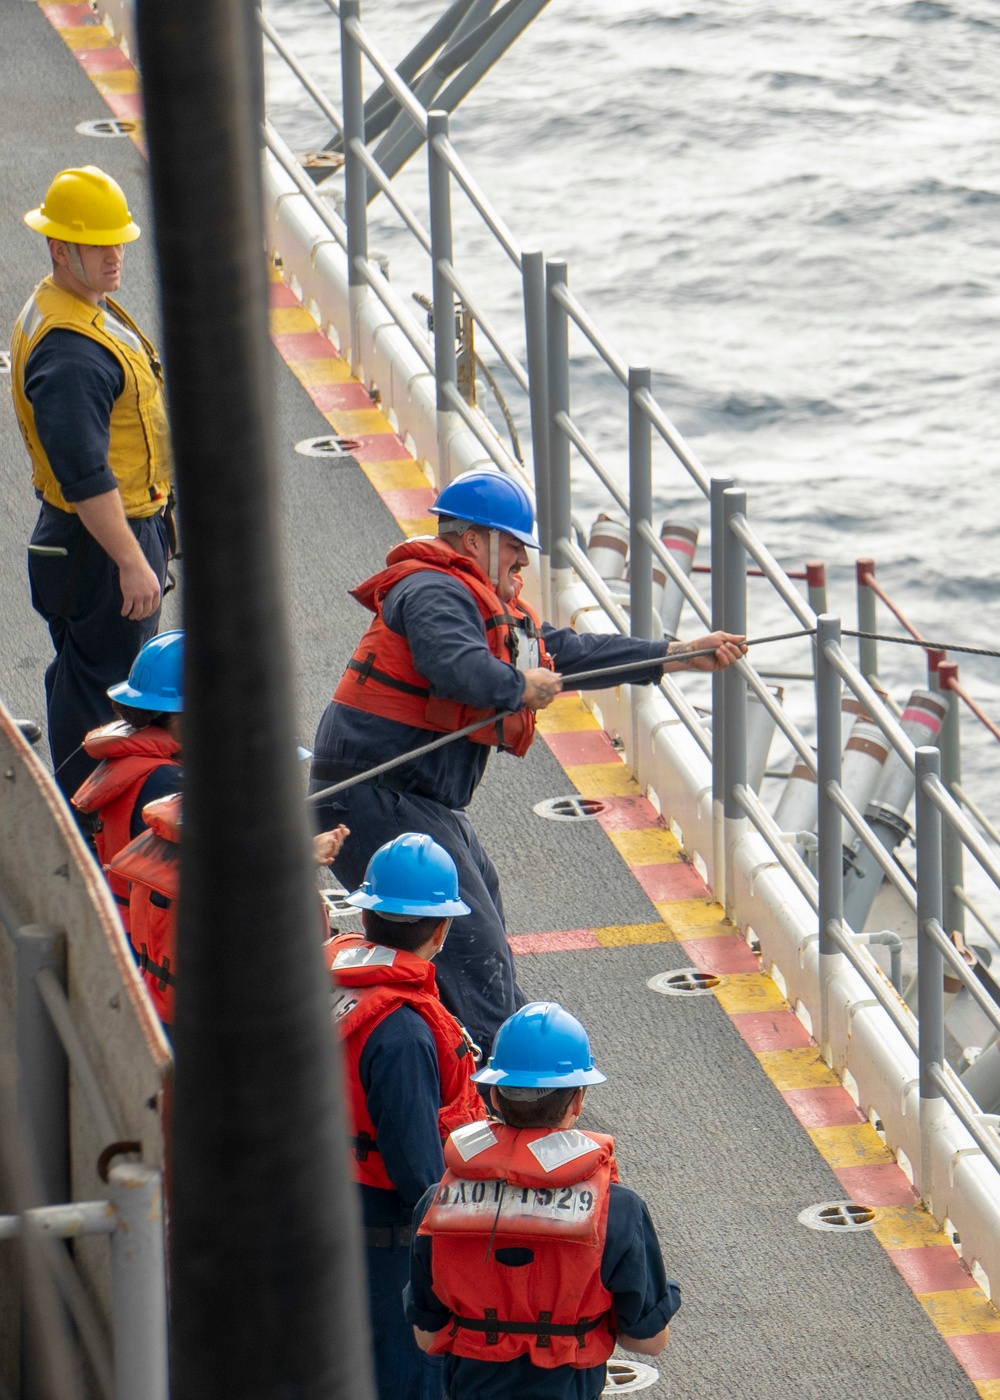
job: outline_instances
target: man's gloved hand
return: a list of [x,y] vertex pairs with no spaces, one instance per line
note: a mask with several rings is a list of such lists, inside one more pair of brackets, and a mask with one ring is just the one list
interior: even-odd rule
[[543,709],[550,705],[562,689],[562,679],[560,675],[545,668],[536,668],[524,672],[525,686],[522,701],[524,707],[533,710]]

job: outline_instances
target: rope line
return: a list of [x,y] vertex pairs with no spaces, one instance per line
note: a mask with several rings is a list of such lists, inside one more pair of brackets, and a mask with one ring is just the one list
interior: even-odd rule
[[[878,633],[842,628],[840,636],[917,647],[931,651],[951,652],[996,658],[1000,658],[1000,650],[962,644],[941,642],[889,634]],[[801,629],[798,631],[747,640],[747,646],[757,645],[808,636],[816,636],[815,629]]]

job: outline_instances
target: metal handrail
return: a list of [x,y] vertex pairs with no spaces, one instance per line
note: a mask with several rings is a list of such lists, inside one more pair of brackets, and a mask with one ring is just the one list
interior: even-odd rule
[[418,324],[410,314],[407,306],[397,295],[389,282],[374,265],[359,258],[358,266],[367,284],[393,318],[394,322],[423,362],[427,370],[433,375],[434,369],[433,354]]
[[[380,75],[393,96],[421,134],[426,137],[427,131],[427,111],[370,38],[360,20],[350,17],[342,21],[344,29]],[[340,16],[339,9],[327,0],[336,15]]]
[[755,793],[743,784],[738,784],[733,790],[733,799],[746,815],[814,912],[818,914],[818,885],[814,875],[784,838],[784,834]]
[[967,1097],[957,1090],[950,1073],[941,1064],[932,1064],[929,1069],[931,1079],[995,1170],[1000,1174],[1000,1145],[995,1136],[991,1138],[988,1131],[982,1124],[982,1115],[969,1109]]
[[802,599],[773,555],[751,526],[744,516],[738,515],[731,520],[731,531],[740,541],[793,614],[805,628],[815,629],[816,615],[808,604]]
[[506,474],[518,478],[533,497],[534,485],[522,466],[507,450],[500,439],[493,432],[492,427],[485,415],[471,408],[454,383],[445,383],[442,389],[450,407],[457,411],[467,426],[498,468]]
[[829,796],[876,861],[885,876],[901,896],[911,912],[916,912],[916,899],[913,889],[903,878],[897,866],[885,848],[871,830],[864,815],[848,797],[839,784],[831,784],[828,789]]
[[299,61],[265,17],[261,9],[257,9],[257,15],[259,24],[263,32],[276,51],[294,74],[308,94],[339,135],[343,136],[343,122],[340,115],[317,86]]
[[628,514],[629,508],[628,498],[614,482],[601,463],[596,452],[580,429],[576,425],[570,415],[560,410],[553,417],[553,422],[565,435],[596,474],[617,504]]
[[955,886],[952,891],[961,904],[971,913],[987,936],[991,939],[998,949],[1000,949],[1000,932],[994,929],[976,904],[961,886]]
[[527,373],[516,357],[507,348],[501,336],[468,290],[468,286],[456,271],[453,263],[443,260],[438,264],[441,274],[459,297],[517,384],[525,393],[529,393],[529,381]]
[[680,433],[665,414],[649,390],[642,389],[635,396],[635,401],[640,410],[648,417],[652,425],[667,444],[706,497],[710,494],[710,476],[697,457],[690,449]]
[[361,141],[355,139],[350,142],[350,148],[357,156],[425,252],[431,256],[431,242],[430,235],[409,207],[398,194],[391,179],[382,168],[374,156]]
[[435,148],[466,195],[518,271],[522,271],[521,253],[515,237],[476,181],[448,138],[438,137],[435,141]]
[[290,149],[266,118],[263,125],[264,144],[296,185],[299,193],[304,197],[333,236],[338,245],[345,250],[347,246],[346,227],[343,222],[318,193],[315,186],[305,175]]
[[827,644],[825,648],[827,659],[853,693],[864,705],[867,712],[911,771],[915,771],[915,747],[881,697],[864,678],[839,645]]
[[897,1030],[914,1053],[918,1052],[918,1037],[912,1014],[907,1015],[905,1005],[887,982],[884,975],[869,954],[871,965],[879,971],[877,978],[864,960],[851,929],[832,920],[827,929],[828,935],[837,945],[878,1001],[881,1007],[889,1016]]
[[964,986],[996,1030],[1000,1034],[1000,1009],[964,960],[937,920],[926,920],[924,926],[925,932],[937,946],[953,974]]
[[626,360],[605,341],[599,330],[580,303],[564,284],[553,288],[552,294],[624,387],[628,388],[628,366]]
[[[606,614],[622,635],[629,635],[629,620],[614,600],[585,554],[576,543],[564,538],[557,542],[559,547],[591,591]],[[659,683],[662,692],[666,695],[685,727],[708,758],[711,754],[711,743],[694,708],[669,676],[664,676]]]
[[1000,862],[982,839],[938,777],[928,777],[924,782],[924,790],[942,815],[958,833],[967,849],[975,856],[979,865],[1000,890]]
[[1000,832],[985,816],[979,807],[971,798],[960,784],[953,781],[950,785],[953,795],[970,811],[985,833],[990,839],[1000,846]]

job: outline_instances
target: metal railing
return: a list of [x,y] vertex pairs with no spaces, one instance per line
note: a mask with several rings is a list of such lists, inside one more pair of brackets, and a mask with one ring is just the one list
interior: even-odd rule
[[[748,902],[741,862],[752,832],[815,916],[810,934],[818,953],[818,1042],[826,1061],[845,1071],[851,1047],[832,1042],[831,992],[847,964],[887,1019],[884,1033],[918,1056],[921,1160],[913,1165],[917,1187],[933,1206],[934,1175],[930,1139],[940,1101],[945,1102],[992,1165],[1000,1172],[1000,1138],[944,1056],[944,965],[999,1031],[1000,1012],[950,940],[968,908],[991,931],[965,890],[962,869],[965,851],[1000,891],[1000,862],[989,844],[997,831],[966,796],[948,746],[958,723],[946,692],[957,691],[939,665],[931,683],[949,710],[938,749],[917,748],[878,682],[877,648],[862,637],[857,666],[844,654],[839,619],[827,613],[825,578],[819,565],[790,576],[748,521],[746,493],[727,478],[713,478],[653,395],[649,368],[629,364],[570,290],[566,263],[523,248],[455,151],[446,113],[425,110],[361,25],[357,0],[326,1],[339,18],[343,109],[341,118],[272,27],[263,32],[310,98],[344,136],[345,219],[335,215],[270,125],[265,136],[268,149],[347,256],[351,365],[360,366],[361,316],[368,296],[379,298],[435,381],[439,485],[450,479],[455,422],[468,429],[497,468],[523,478],[523,471],[477,406],[459,391],[455,299],[476,319],[528,416],[542,563],[543,606],[549,616],[574,577],[583,582],[613,629],[646,639],[654,636],[652,577],[655,562],[705,628],[747,633],[747,575],[761,578],[811,641],[815,671],[815,746],[775,697],[765,675],[748,659],[713,677],[711,731],[675,679],[665,676],[660,689],[701,760],[710,758],[713,891],[737,923]],[[859,702],[915,782],[917,867],[914,887],[843,782],[841,704],[844,689]],[[750,693],[761,703],[806,773],[816,778],[815,869],[747,782],[747,704]],[[844,916],[845,832],[850,833],[916,920],[918,1020],[900,995],[899,939],[851,928]],[[365,145],[362,61],[367,60],[426,145],[430,228],[426,229]],[[525,350],[517,353],[455,262],[451,201],[453,183],[459,187],[520,279]],[[653,529],[653,449],[665,448],[708,507],[711,521],[710,597],[707,601]],[[432,264],[433,346],[400,296],[368,255],[368,203],[380,191]],[[629,600],[613,595],[579,544],[573,509],[573,455],[629,520]],[[627,416],[627,480],[606,463],[572,407],[570,335],[580,335],[606,369]],[[876,633],[874,570],[863,584],[859,564],[858,631]],[[893,971],[887,978],[869,949],[879,939],[890,946]],[[965,808],[990,838],[983,839]]]

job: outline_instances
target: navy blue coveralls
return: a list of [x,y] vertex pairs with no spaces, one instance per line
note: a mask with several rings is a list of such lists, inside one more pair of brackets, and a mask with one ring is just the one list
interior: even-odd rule
[[419,1013],[406,1005],[390,1013],[372,1032],[360,1057],[359,1072],[382,1161],[395,1191],[360,1185],[366,1248],[370,1320],[379,1400],[441,1400],[443,1393],[443,1364],[440,1358],[427,1358],[418,1348],[403,1309],[403,1290],[409,1278],[409,1246],[413,1208],[427,1190],[439,1181],[444,1171],[443,1150],[438,1124],[441,1095],[437,1055],[432,1034]]
[[[28,553],[32,606],[46,621],[56,654],[45,673],[49,744],[57,783],[69,799],[97,764],[79,747],[86,733],[114,718],[106,689],[126,677],[141,646],[157,632],[160,611],[138,622],[123,617],[117,565],[84,527],[78,516],[43,502],[30,544],[63,552],[52,555]],[[66,501],[74,504],[116,489],[117,482],[108,464],[111,412],[124,387],[123,370],[110,352],[89,338],[64,328],[54,328],[36,345],[25,366],[25,392],[32,408],[38,435]],[[144,555],[163,589],[169,552],[166,524],[162,515],[128,521]]]
[[[619,1332],[638,1340],[652,1338],[662,1331],[680,1307],[680,1285],[666,1278],[660,1247],[645,1204],[635,1192],[619,1184],[611,1184],[606,1236],[601,1267],[601,1280],[613,1297]],[[547,1369],[534,1366],[526,1355],[504,1363],[488,1362],[448,1355],[444,1356],[444,1379],[449,1400],[590,1400],[597,1400],[605,1386],[606,1366],[581,1369],[565,1366]],[[432,1238],[415,1234],[434,1197],[433,1187],[422,1197],[414,1213],[409,1282],[406,1292],[406,1315],[410,1323],[427,1332],[438,1332],[452,1317],[434,1293],[432,1283]]]
[[[435,963],[441,999],[484,1050],[488,1050],[501,1023],[525,1001],[515,983],[513,961],[506,934],[498,876],[465,811],[484,773],[491,749],[463,738],[367,784],[357,784],[319,807],[323,830],[343,821],[352,832],[332,868],[348,890],[360,886],[370,857],[380,845],[409,830],[428,834],[452,855],[458,870],[461,896],[473,912],[455,922]],[[411,574],[391,588],[383,606],[383,620],[390,629],[407,638],[417,672],[428,681],[432,694],[482,708],[517,709],[524,693],[524,675],[489,652],[480,612],[469,590],[457,580],[431,570]],[[325,774],[364,770],[424,744],[433,736],[426,731],[334,702],[325,709],[316,733],[312,791],[336,780]],[[603,635],[584,635],[542,624],[546,648],[570,688],[574,672],[635,660],[636,670],[621,677],[622,683],[643,684],[659,680],[668,643]]]

